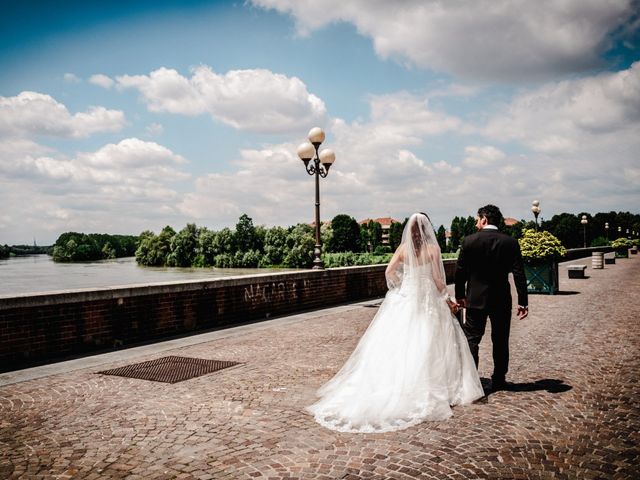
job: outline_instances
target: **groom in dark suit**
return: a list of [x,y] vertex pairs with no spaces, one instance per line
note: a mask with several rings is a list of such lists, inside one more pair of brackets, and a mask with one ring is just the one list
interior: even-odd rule
[[517,240],[497,230],[503,216],[498,207],[490,204],[479,209],[476,221],[477,232],[464,238],[458,259],[455,277],[455,294],[459,306],[466,308],[466,322],[462,325],[477,367],[479,361],[478,354],[480,341],[484,335],[487,319],[491,320],[491,334],[493,350],[494,369],[491,390],[496,391],[506,388],[506,374],[508,370],[509,352],[509,337],[512,309],[511,289],[508,278],[509,272],[513,273],[518,299],[517,315],[521,320],[528,316],[528,301],[526,280],[521,252]]

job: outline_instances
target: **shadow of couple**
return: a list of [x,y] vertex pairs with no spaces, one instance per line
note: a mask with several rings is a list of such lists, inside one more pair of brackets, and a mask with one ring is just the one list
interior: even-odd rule
[[529,392],[545,390],[550,393],[554,394],[561,393],[571,390],[573,387],[567,384],[562,380],[556,379],[542,379],[534,382],[514,383],[509,382],[497,389],[493,389],[490,379],[485,378],[481,378],[482,384],[487,396],[498,391],[521,392]]

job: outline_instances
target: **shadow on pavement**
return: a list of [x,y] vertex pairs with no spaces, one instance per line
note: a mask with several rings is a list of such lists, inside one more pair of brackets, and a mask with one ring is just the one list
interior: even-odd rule
[[[518,383],[507,383],[507,385],[500,389],[495,391],[489,386],[485,391],[488,391],[487,396],[498,391],[521,392],[528,392],[544,390],[553,394],[562,393],[571,390],[573,387],[567,384],[562,380],[554,379],[542,379],[534,382]],[[486,379],[481,379],[484,387]],[[490,383],[487,379],[487,382],[490,386]]]

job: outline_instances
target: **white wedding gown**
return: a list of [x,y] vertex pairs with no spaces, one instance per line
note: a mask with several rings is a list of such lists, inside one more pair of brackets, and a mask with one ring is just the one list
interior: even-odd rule
[[342,432],[386,432],[402,429],[427,420],[443,420],[453,415],[450,406],[470,403],[484,395],[479,377],[463,331],[435,286],[431,272],[431,263],[412,268],[412,273],[404,279],[400,288],[390,290],[374,318],[347,362],[333,378],[318,390],[319,401],[307,408],[318,423],[330,429]]

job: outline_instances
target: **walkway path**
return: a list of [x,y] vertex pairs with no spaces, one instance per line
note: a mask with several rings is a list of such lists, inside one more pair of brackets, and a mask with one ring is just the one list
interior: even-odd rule
[[[509,379],[517,384],[515,390],[490,394],[488,402],[454,409],[454,417],[448,421],[424,423],[403,431],[383,434],[341,434],[321,428],[302,409],[313,401],[315,389],[332,376],[346,359],[377,310],[375,301],[190,337],[182,340],[0,376],[0,437],[0,478],[228,478],[232,479],[267,478],[351,479],[366,478],[577,478],[640,478],[640,331],[638,324],[640,289],[640,259],[633,256],[603,270],[587,270],[588,279],[567,279],[566,264],[560,270],[562,295],[532,295],[528,320],[513,322]],[[166,355],[240,361],[242,365],[172,385],[98,374],[102,370]],[[490,377],[490,340],[487,334],[481,348],[481,376]]]

